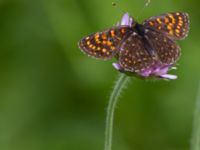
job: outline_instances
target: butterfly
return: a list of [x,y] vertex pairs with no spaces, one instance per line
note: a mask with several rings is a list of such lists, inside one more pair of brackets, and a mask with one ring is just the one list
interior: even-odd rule
[[181,12],[174,12],[170,13],[167,13],[144,20],[141,24],[137,22],[131,17],[125,14],[120,25],[115,26],[103,31],[94,33],[81,39],[78,44],[80,49],[89,56],[100,59],[105,60],[115,57],[118,59],[118,67],[120,71],[125,72],[132,72],[137,73],[142,75],[147,72],[149,72],[143,76],[148,76],[156,73],[156,69],[161,68],[164,66],[172,66],[178,59],[180,55],[180,47],[176,44],[176,40],[181,40],[185,38],[188,34],[189,30],[189,18],[187,13]]

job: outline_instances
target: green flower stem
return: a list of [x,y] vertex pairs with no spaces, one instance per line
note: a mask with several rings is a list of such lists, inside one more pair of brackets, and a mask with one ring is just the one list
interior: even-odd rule
[[197,95],[195,108],[194,117],[193,130],[191,142],[191,150],[200,150],[200,83],[199,81],[198,93]]
[[104,150],[111,150],[112,146],[112,137],[113,127],[114,113],[116,105],[123,88],[124,88],[129,78],[128,76],[124,74],[120,74],[120,75],[115,85],[110,97],[107,109],[106,123],[105,132],[105,145]]

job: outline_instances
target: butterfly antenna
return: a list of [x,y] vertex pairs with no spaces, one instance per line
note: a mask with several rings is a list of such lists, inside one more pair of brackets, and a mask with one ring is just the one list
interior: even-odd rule
[[138,19],[141,15],[146,7],[148,7],[151,2],[151,0],[146,0],[146,2],[143,7],[140,11],[138,15],[137,16],[137,21]]

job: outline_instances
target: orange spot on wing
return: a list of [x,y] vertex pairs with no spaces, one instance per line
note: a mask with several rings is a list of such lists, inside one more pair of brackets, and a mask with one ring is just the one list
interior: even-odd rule
[[172,26],[168,25],[167,28],[169,30],[173,29],[172,28]]
[[107,40],[107,45],[110,46],[112,45],[112,42],[108,41]]
[[149,22],[149,23],[152,27],[154,24],[153,22]]
[[87,41],[87,45],[90,45],[90,41]]
[[105,54],[110,55],[110,52],[109,51]]
[[172,24],[174,24],[176,20],[175,19],[173,15],[169,15],[169,16],[172,20]]
[[113,50],[113,51],[117,49],[113,46],[111,46],[111,50]]
[[103,54],[104,53],[107,51],[104,47],[102,50]]
[[183,21],[181,20],[179,20],[179,23],[183,24]]
[[99,44],[102,42],[98,40],[96,41],[98,45]]
[[180,33],[180,30],[176,29],[176,33]]
[[169,23],[169,19],[167,17],[165,20],[165,23]]
[[125,29],[123,27],[121,30],[121,33],[125,33]]
[[97,44],[100,44],[101,43],[99,39],[100,35],[98,34],[96,35],[95,36],[95,40]]
[[160,18],[158,18],[156,19],[159,24],[162,24],[162,22]]
[[102,39],[106,40],[107,38],[107,37],[104,33],[102,36]]
[[106,41],[101,42],[105,45],[106,43],[107,45],[107,41]]
[[179,26],[183,26],[183,22],[179,22],[178,24]]
[[110,31],[112,37],[116,36],[115,35],[115,31],[113,30]]
[[173,35],[173,30],[170,30],[169,33],[171,35]]
[[96,36],[95,34],[95,39],[98,39],[100,35],[98,33]]

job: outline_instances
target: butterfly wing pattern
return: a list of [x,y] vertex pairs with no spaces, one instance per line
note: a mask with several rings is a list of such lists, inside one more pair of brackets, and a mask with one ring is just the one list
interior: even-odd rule
[[164,64],[174,64],[176,62],[180,55],[180,47],[171,39],[160,32],[153,30],[148,30],[147,28],[146,36],[148,40],[151,44],[154,51],[155,51],[160,62]]
[[136,32],[133,32],[127,39],[125,42],[123,42],[120,48],[119,57],[119,63],[125,71],[132,72],[141,72],[147,69],[155,63],[155,57],[152,57],[145,48],[145,47],[142,41],[142,37]]
[[127,35],[131,32],[131,30],[129,26],[121,26],[119,27],[114,27],[110,29],[100,32],[95,33],[88,36],[79,41],[79,46],[80,48],[83,52],[92,57],[101,59],[105,60],[109,59],[115,55],[118,52],[120,43],[121,43],[126,36]]
[[163,14],[159,16],[155,16],[148,19],[143,22],[143,25],[148,26],[157,30],[164,33],[165,34],[169,37],[173,39],[178,40],[184,39],[187,35],[189,31],[189,18],[187,13],[177,12],[173,12],[175,13],[169,13]]

